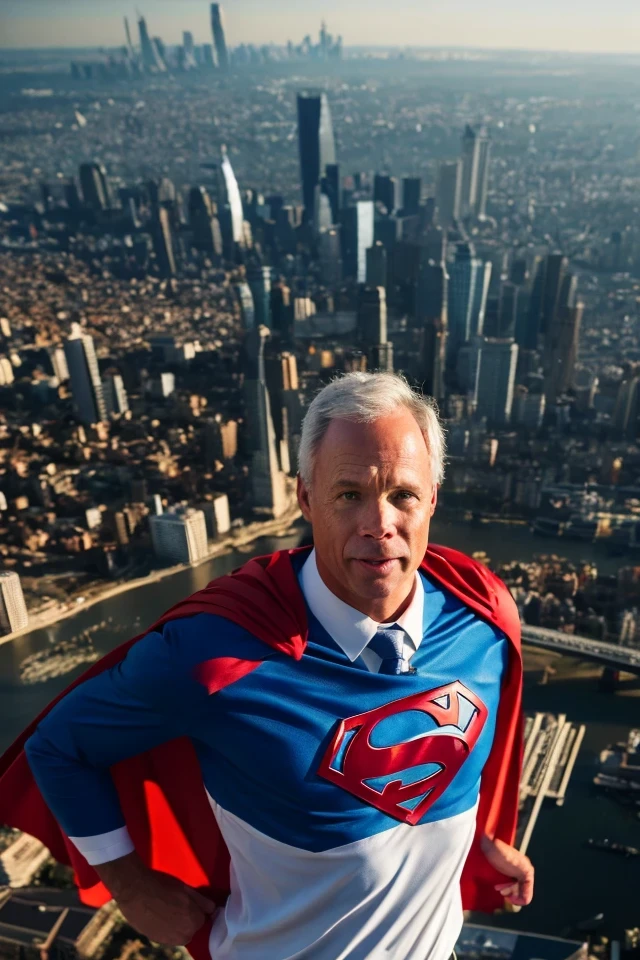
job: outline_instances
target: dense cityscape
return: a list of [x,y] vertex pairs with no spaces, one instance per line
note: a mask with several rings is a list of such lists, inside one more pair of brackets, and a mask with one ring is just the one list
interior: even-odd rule
[[[610,820],[628,851],[640,823],[638,742],[637,675],[622,673],[608,644],[640,651],[640,226],[638,63],[567,56],[353,51],[322,22],[318,36],[276,45],[227,44],[221,4],[209,6],[211,42],[201,44],[185,29],[181,46],[165,44],[144,16],[124,22],[122,48],[103,51],[2,53],[0,212],[0,639],[9,645],[82,610],[83,630],[26,646],[13,672],[34,689],[97,658],[99,631],[127,629],[90,616],[115,594],[138,583],[170,582],[175,574],[248,549],[260,537],[305,537],[295,494],[298,446],[305,409],[321,387],[343,371],[401,372],[414,388],[436,398],[447,434],[446,477],[439,495],[436,532],[496,570],[513,592],[531,648],[525,667],[541,704],[529,707],[521,832],[528,843],[544,797],[562,807],[583,739],[600,764],[579,774],[612,810]],[[640,910],[609,927],[579,905],[537,932],[565,938],[544,954],[542,939],[525,949],[526,916],[510,917],[489,932],[482,918],[470,917],[457,956],[492,957],[521,957],[640,956]],[[14,887],[35,904],[48,897],[52,928],[66,904],[63,879],[42,847],[8,832],[0,838],[0,951]],[[78,956],[147,957],[150,946],[131,940],[113,908],[74,916],[69,941]],[[604,741],[589,740],[588,717],[559,708],[549,691],[579,680],[599,697]],[[542,813],[540,831],[559,831],[571,808],[571,786],[565,809]],[[583,639],[590,666],[563,656],[562,637]],[[637,888],[637,859],[625,876]]]

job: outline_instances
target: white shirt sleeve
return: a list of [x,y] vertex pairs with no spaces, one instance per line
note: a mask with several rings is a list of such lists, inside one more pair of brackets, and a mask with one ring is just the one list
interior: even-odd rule
[[92,836],[80,837],[69,837],[78,850],[85,858],[90,865],[98,865],[118,859],[134,851],[135,848],[126,826],[108,832]]

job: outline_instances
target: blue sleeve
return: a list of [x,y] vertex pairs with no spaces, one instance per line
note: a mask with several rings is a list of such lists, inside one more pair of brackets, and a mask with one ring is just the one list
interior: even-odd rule
[[43,796],[65,833],[71,838],[94,837],[124,828],[124,821],[109,768],[116,763],[174,738],[189,734],[207,702],[208,690],[193,678],[194,666],[204,658],[201,640],[203,633],[210,639],[213,618],[207,614],[168,623],[161,633],[149,633],[131,648],[124,660],[109,670],[81,684],[62,699],[41,722],[25,746],[28,761]]

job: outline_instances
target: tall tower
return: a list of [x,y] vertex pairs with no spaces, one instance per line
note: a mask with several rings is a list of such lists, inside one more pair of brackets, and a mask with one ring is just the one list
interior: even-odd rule
[[477,162],[476,135],[472,127],[467,124],[462,137],[462,171],[461,194],[461,216],[467,216],[472,213],[476,187],[477,173]]
[[371,247],[366,250],[366,282],[368,286],[379,287],[387,287],[387,253],[386,249],[382,243],[378,241]]
[[218,66],[222,71],[227,71],[229,67],[229,60],[224,29],[222,4],[218,3],[211,3],[211,22],[213,38]]
[[477,415],[495,423],[509,423],[513,401],[518,351],[518,345],[511,339],[495,339],[478,337],[474,343],[473,348],[476,353],[476,359],[472,366],[475,372],[474,397]]
[[19,576],[15,571],[0,571],[0,637],[25,628],[28,624],[28,615]]
[[335,145],[330,111],[326,93],[302,93],[297,98],[299,150],[303,201],[308,220],[313,218],[315,203],[315,191],[325,173],[327,164],[332,165],[336,163]]
[[400,204],[399,195],[399,184],[396,178],[386,174],[380,174],[376,173],[374,177],[374,203],[381,203],[385,208],[388,215],[393,214],[398,208]]
[[95,162],[81,164],[79,168],[79,179],[85,205],[96,211],[103,211],[111,207],[111,200],[105,167]]
[[450,359],[454,359],[460,346],[467,341],[477,332],[478,320],[474,310],[477,306],[476,284],[482,282],[482,262],[474,257],[470,245],[466,243],[458,243],[454,263],[449,265],[448,304],[448,341],[447,352]]
[[138,21],[139,34],[142,59],[143,66],[148,70],[162,72],[166,70],[166,66],[161,56],[156,42],[149,37],[145,19],[141,16]]
[[444,399],[444,377],[446,360],[448,297],[448,277],[444,261],[438,262],[430,259],[420,265],[416,287],[415,310],[416,325],[421,329],[424,386],[425,392],[439,400]]
[[342,268],[340,238],[339,230],[332,227],[321,232],[318,239],[322,282],[330,289],[334,290],[339,287],[342,277]]
[[563,283],[568,267],[568,259],[560,253],[550,254],[545,258],[544,283],[541,306],[540,331],[545,336],[551,328],[561,302],[561,294]]
[[252,261],[247,265],[246,272],[247,283],[250,289],[253,298],[255,318],[254,327],[264,326],[271,330],[271,267],[263,265],[256,261]]
[[226,147],[222,146],[222,161],[219,168],[218,185],[218,215],[220,222],[225,257],[230,260],[234,259],[236,246],[243,246],[244,227],[243,229],[244,217],[241,196],[237,181],[227,154]]
[[438,212],[438,221],[443,230],[447,230],[454,220],[460,218],[461,206],[462,178],[462,162],[459,160],[451,162],[444,162],[439,165],[436,186],[436,205]]
[[266,340],[271,332],[266,326],[259,326],[246,335],[244,345],[246,364],[245,369],[244,392],[246,411],[246,421],[251,431],[250,443],[252,452],[251,476],[254,510],[278,518],[286,509],[286,492],[284,475],[279,467],[275,432],[266,382],[264,352]]
[[343,266],[345,277],[355,277],[359,283],[364,283],[366,279],[367,257],[366,250],[373,246],[374,240],[374,205],[372,201],[359,201],[354,205],[341,210],[342,230],[341,237]]
[[422,182],[420,177],[404,177],[402,181],[402,211],[405,216],[418,214],[419,212],[422,189]]
[[91,424],[107,419],[107,413],[94,345],[92,336],[81,334],[80,329],[77,325],[71,336],[63,345],[70,376],[73,401],[78,417],[82,423]]
[[547,354],[545,366],[545,392],[549,403],[554,403],[559,395],[567,390],[573,379],[578,350],[580,330],[584,308],[582,302],[574,306],[565,305],[560,309],[547,338],[546,349]]
[[371,287],[361,284],[358,294],[357,326],[358,338],[366,349],[387,341],[387,312],[386,295],[384,287]]
[[236,285],[236,292],[240,308],[242,328],[245,333],[255,327],[255,309],[253,297],[248,282],[241,282]]
[[475,192],[473,199],[473,212],[475,216],[480,218],[486,216],[486,208],[491,147],[491,139],[486,128],[482,127],[479,132],[476,138],[476,150],[477,158]]
[[216,215],[217,210],[212,203],[208,193],[204,187],[192,187],[189,193],[188,204],[189,222],[195,247],[208,253],[220,256],[222,252],[222,240],[219,221]]
[[169,209],[162,207],[158,207],[152,222],[151,230],[153,245],[159,272],[162,277],[168,277],[176,274],[176,266]]

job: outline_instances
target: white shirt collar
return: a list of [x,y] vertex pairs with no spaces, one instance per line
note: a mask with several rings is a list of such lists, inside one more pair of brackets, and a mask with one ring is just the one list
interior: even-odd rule
[[[317,565],[315,549],[313,549],[303,566],[300,573],[300,585],[308,606],[315,617],[353,663],[361,654],[371,640],[381,624],[341,600],[329,589],[320,576]],[[408,607],[396,621],[405,631],[417,651],[422,639],[423,633],[424,589],[420,573],[415,571],[416,585],[413,597]]]

